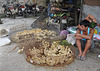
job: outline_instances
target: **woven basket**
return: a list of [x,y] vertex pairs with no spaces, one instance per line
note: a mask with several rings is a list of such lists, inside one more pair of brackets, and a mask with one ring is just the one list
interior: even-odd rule
[[[63,57],[66,57],[64,55],[61,55],[61,56],[52,56],[52,55],[49,56],[45,54],[45,50],[44,50],[45,48],[44,48],[45,46],[44,47],[42,41],[38,42],[34,40],[32,41],[31,42],[25,45],[24,45],[24,48],[25,48],[26,59],[28,62],[32,64],[35,64],[35,65],[40,65],[40,66],[51,66],[51,67],[54,66],[54,67],[62,66],[62,65],[67,65],[73,62],[75,58],[75,51],[74,51],[74,47],[72,46],[67,47],[70,48],[73,54],[70,57],[66,58],[66,61],[62,62],[64,58]],[[56,61],[59,59],[59,60],[62,60],[62,61],[59,61],[59,62],[55,62]],[[48,63],[48,59],[50,61],[51,60],[51,64],[50,63]],[[51,46],[50,45],[47,47],[49,49]],[[30,52],[30,50],[33,50],[34,52]],[[34,50],[34,46],[37,51]],[[52,42],[49,42],[49,44],[51,44]],[[52,62],[55,62],[55,64],[52,63]],[[47,40],[44,40],[48,42]],[[34,60],[32,61],[32,59]],[[61,64],[60,62],[62,62]],[[57,58],[59,58],[57,59]],[[39,59],[41,59],[39,60]],[[56,48],[56,47],[55,47]],[[44,62],[43,61],[44,61]]]

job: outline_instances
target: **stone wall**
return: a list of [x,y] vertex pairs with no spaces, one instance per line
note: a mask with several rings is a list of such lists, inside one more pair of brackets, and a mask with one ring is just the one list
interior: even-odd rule
[[[42,6],[46,6],[46,0],[30,0],[30,3],[32,3],[36,1],[39,7],[41,4]],[[20,2],[25,2],[25,3],[29,0],[0,0],[0,6],[5,3],[6,3],[6,1],[10,2],[8,1],[12,1],[15,2],[13,1]]]
[[[3,10],[2,5],[2,4],[6,4],[8,2],[6,1],[10,2],[11,1],[16,2],[14,1],[18,2],[22,2],[26,3],[28,0],[0,0],[0,14],[2,10],[3,12],[2,8]],[[42,6],[46,7],[46,0],[30,0],[30,3],[38,2],[37,3],[38,6]]]
[[41,5],[46,7],[46,0],[37,0],[37,5],[40,6],[41,6]]
[[2,4],[6,3],[6,0],[0,0],[0,6],[2,6]]

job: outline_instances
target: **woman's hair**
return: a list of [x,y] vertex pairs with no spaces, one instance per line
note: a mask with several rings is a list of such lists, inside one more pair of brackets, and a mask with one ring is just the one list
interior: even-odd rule
[[90,22],[86,20],[82,20],[80,23],[80,25],[84,25],[86,28],[88,26],[89,28]]

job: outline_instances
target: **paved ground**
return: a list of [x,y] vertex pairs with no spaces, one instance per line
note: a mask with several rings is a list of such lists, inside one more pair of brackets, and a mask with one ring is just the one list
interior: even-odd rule
[[[87,59],[86,61],[82,61],[75,59],[75,61],[69,65],[68,66],[60,67],[52,68],[54,67],[42,67],[29,64],[25,59],[25,56],[26,55],[17,53],[17,49],[18,50],[17,48],[15,51],[9,53],[9,51],[13,49],[16,45],[15,43],[10,43],[12,44],[0,47],[0,71],[100,71],[100,58],[97,57],[97,55],[100,55],[100,49],[96,48],[87,54]],[[29,25],[33,23],[32,22],[36,19],[32,18],[26,18],[18,17],[15,19],[3,18],[2,20],[4,24],[0,24],[0,29],[3,28],[8,28],[8,29],[16,25],[24,24],[25,23]],[[75,48],[76,54],[76,56],[78,52],[77,48]]]

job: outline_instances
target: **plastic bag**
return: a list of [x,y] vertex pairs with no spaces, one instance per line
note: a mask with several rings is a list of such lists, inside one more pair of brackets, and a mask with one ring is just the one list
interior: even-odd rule
[[76,41],[74,35],[75,34],[67,34],[67,36],[66,40],[73,45],[74,45]]
[[3,46],[11,43],[11,40],[10,39],[6,37],[7,38],[0,38],[0,46]]

